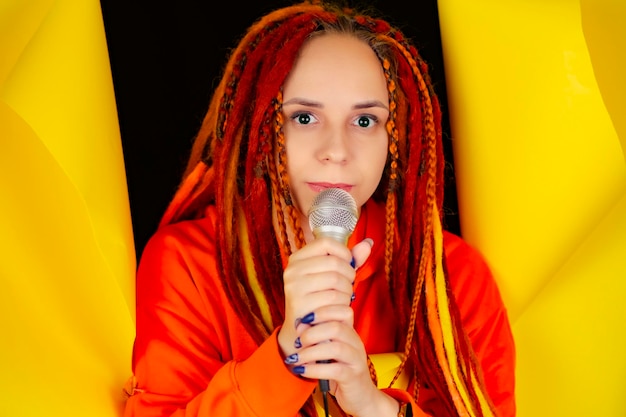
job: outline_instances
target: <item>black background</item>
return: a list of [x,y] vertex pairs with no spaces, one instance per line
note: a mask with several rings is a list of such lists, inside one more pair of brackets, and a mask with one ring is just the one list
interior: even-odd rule
[[[138,258],[147,240],[154,230],[179,181],[193,138],[206,110],[212,90],[217,83],[228,54],[249,25],[265,13],[277,7],[291,4],[291,1],[258,1],[247,3],[232,1],[218,3],[212,0],[184,0],[180,2],[101,0],[102,9],[116,98],[125,163],[136,250]],[[402,29],[406,36],[412,39],[425,60],[430,64],[431,76],[443,108],[446,155],[451,167],[452,161],[442,53],[436,0],[415,0],[409,8],[406,2],[397,0],[379,1],[349,1],[350,6],[374,8],[379,16],[385,18]],[[448,173],[445,205],[446,227],[459,234],[455,183],[451,169]]]

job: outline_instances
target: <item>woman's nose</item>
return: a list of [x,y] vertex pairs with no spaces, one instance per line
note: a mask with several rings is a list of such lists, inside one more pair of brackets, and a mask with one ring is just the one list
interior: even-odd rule
[[341,130],[337,130],[335,131],[329,132],[321,142],[318,154],[319,159],[322,161],[334,163],[343,163],[348,159],[349,153],[349,139],[347,133]]

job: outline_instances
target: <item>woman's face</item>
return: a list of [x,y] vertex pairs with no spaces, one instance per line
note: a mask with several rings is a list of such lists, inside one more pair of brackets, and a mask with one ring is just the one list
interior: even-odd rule
[[[371,197],[380,182],[387,157],[388,137],[385,125],[389,115],[389,107],[387,85],[380,62],[371,48],[364,42],[348,35],[326,34],[311,39],[303,48],[297,61],[284,86],[283,96],[284,130],[286,143],[287,165],[291,191],[301,212],[306,214],[315,196],[324,188],[337,187],[346,190],[353,196],[359,208]],[[304,229],[308,232],[308,222],[301,222]]]

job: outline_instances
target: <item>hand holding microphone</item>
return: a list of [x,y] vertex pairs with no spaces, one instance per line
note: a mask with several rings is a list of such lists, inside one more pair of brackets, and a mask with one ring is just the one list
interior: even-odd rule
[[[335,188],[329,188],[320,192],[316,197],[308,213],[310,228],[316,239],[322,237],[329,237],[338,241],[346,245],[349,238],[355,228],[358,218],[357,208],[356,203],[350,194],[343,189]],[[329,381],[322,378],[319,382],[320,388],[323,394],[324,406],[327,416],[328,414],[327,394],[329,390]],[[327,360],[320,363],[328,363],[331,362]]]
[[[350,306],[356,269],[365,262],[371,252],[372,242],[367,240],[347,249],[347,240],[354,231],[358,217],[358,209],[352,196],[342,189],[332,188],[318,193],[308,213],[310,227],[315,239],[291,255],[283,275],[285,294],[285,322],[278,334],[278,342],[285,356],[285,363],[291,367],[294,373],[309,376],[307,363],[320,363],[320,348],[329,341],[343,345],[340,359],[331,354],[325,357],[335,359],[348,369],[350,373],[343,373],[341,398],[346,399],[346,393],[350,392],[350,402],[357,406],[362,403],[363,384],[371,384],[367,367],[367,357],[362,342],[353,327],[353,312]],[[322,377],[320,385],[324,400],[330,387],[329,381]],[[327,331],[334,332],[332,337]]]

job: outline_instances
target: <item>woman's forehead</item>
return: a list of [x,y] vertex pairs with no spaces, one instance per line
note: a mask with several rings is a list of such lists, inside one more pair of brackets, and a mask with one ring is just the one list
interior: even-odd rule
[[332,33],[313,37],[304,44],[301,53],[285,83],[284,90],[284,96],[286,100],[292,96],[304,94],[314,96],[323,92],[358,91],[365,95],[364,99],[386,99],[387,95],[386,82],[382,66],[377,56],[367,43],[351,35]]

